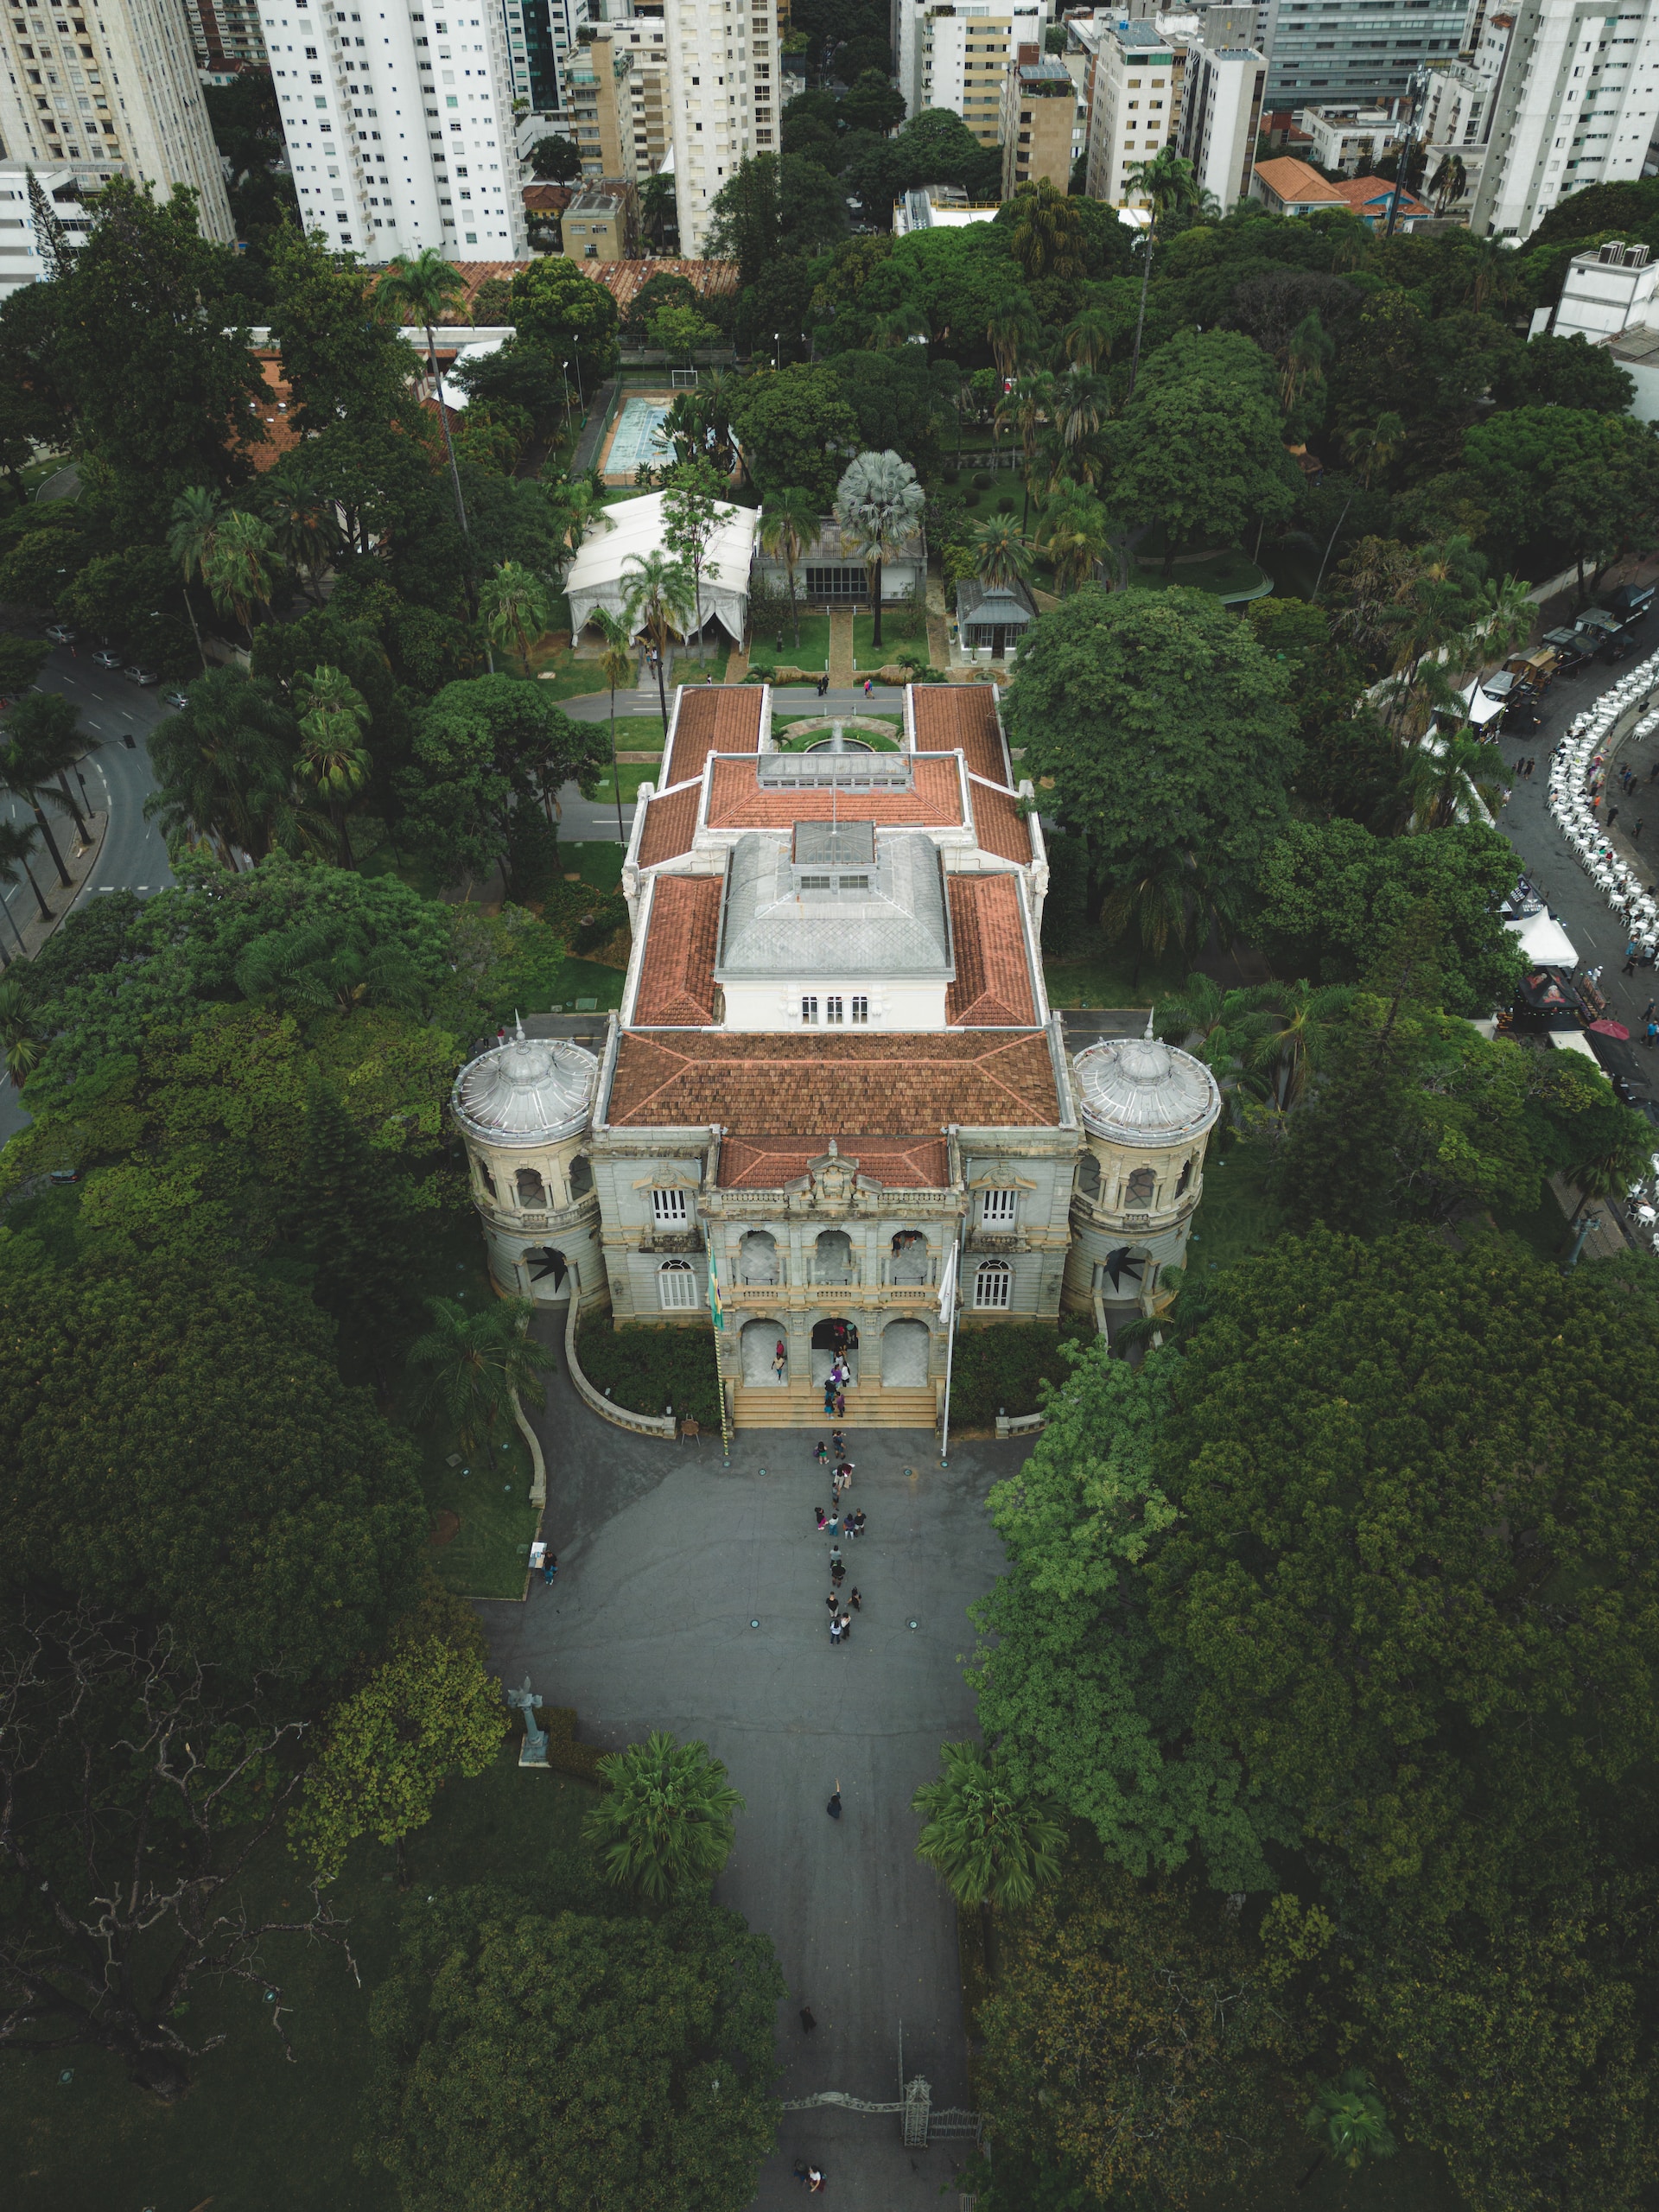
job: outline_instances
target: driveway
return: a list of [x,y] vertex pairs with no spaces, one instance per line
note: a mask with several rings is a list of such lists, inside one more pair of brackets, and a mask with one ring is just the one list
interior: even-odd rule
[[[534,1585],[527,1604],[482,1605],[497,1670],[576,1709],[582,1739],[618,1746],[658,1727],[708,1742],[747,1801],[734,1852],[715,1893],[773,1940],[789,1990],[778,2017],[784,2098],[833,2088],[873,2102],[897,2100],[901,2021],[906,2073],[928,2077],[936,2109],[969,2103],[953,1904],[915,1854],[914,1788],[937,1772],[939,1744],[975,1733],[974,1703],[961,1675],[972,1636],[965,1608],[990,1586],[1001,1548],[982,1509],[989,1485],[1018,1469],[1025,1446],[963,1445],[941,1472],[934,1439],[918,1432],[849,1432],[855,1503],[868,1514],[867,1534],[841,1546],[865,1604],[846,1649],[828,1642],[829,1540],[817,1533],[812,1507],[830,1495],[812,1459],[813,1432],[744,1432],[725,1470],[718,1439],[681,1447],[634,1438],[588,1414],[559,1369],[552,1375],[540,1427],[550,1473],[546,1532],[561,1558],[554,1588]],[[906,2152],[896,2119],[820,2107],[787,2115],[755,2202],[760,2212],[783,2212],[800,2194],[790,2171],[798,2154],[816,2158],[839,2202],[885,2212],[936,2207],[962,2156],[960,2145]],[[845,1814],[832,1822],[824,1806],[839,1779]],[[818,2024],[808,2036],[798,2016],[806,2004]]]

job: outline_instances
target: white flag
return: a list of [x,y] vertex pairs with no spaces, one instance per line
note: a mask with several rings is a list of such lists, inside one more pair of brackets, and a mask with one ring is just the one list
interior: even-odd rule
[[948,1324],[953,1313],[957,1275],[958,1243],[953,1242],[943,1273],[939,1287],[938,1311],[941,1322]]

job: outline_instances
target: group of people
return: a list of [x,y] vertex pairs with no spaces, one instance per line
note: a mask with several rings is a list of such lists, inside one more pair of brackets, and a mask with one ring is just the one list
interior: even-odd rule
[[845,1389],[853,1380],[849,1355],[858,1349],[859,1339],[856,1325],[838,1319],[831,1324],[831,1365],[824,1382],[824,1418],[840,1420],[845,1417]]
[[[821,1439],[815,1446],[814,1459],[820,1467],[829,1463],[833,1454],[832,1510],[828,1514],[821,1504],[813,1508],[817,1530],[835,1539],[843,1533],[855,1540],[865,1532],[866,1514],[844,1506],[842,1501],[853,1479],[854,1464],[846,1457],[844,1435],[836,1430],[828,1446]],[[855,1585],[849,1589],[843,1605],[842,1589],[847,1572],[839,1543],[832,1541],[829,1558],[831,1589],[826,1600],[832,1648],[839,1648],[849,1639],[853,1614],[861,1610],[861,1594]]]

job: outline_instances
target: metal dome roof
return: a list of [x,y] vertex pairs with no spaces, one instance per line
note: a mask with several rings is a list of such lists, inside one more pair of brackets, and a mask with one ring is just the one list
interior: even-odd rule
[[1147,1036],[1104,1041],[1074,1055],[1073,1064],[1085,1128],[1118,1143],[1154,1148],[1177,1144],[1206,1132],[1220,1115],[1220,1090],[1211,1072],[1192,1055]]
[[587,1120],[599,1066],[594,1054],[566,1040],[528,1040],[519,1022],[515,1037],[471,1061],[458,1075],[451,1097],[456,1118],[468,1133],[492,1144],[530,1146],[570,1135]]

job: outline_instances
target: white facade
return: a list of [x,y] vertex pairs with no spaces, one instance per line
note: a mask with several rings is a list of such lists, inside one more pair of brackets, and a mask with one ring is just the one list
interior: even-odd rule
[[386,9],[348,9],[320,0],[261,0],[261,16],[305,227],[376,264],[434,245],[451,258],[505,260],[527,257],[526,230],[515,153],[512,79],[504,16],[493,0],[471,0],[458,11],[430,0],[419,8],[400,0]]
[[964,0],[964,4],[951,4],[951,0],[900,0],[898,40],[899,84],[912,117],[929,108],[948,110],[960,116],[985,145],[998,142],[1002,87],[1008,63],[1020,43],[1041,45],[1045,28],[1052,18],[1052,0]]
[[1649,259],[1647,247],[1609,241],[1599,249],[1574,257],[1569,263],[1562,292],[1549,327],[1552,334],[1564,339],[1581,334],[1592,345],[1630,329],[1659,327],[1659,302],[1655,299],[1659,283],[1659,265]]
[[1561,197],[1591,184],[1639,178],[1659,110],[1659,0],[1520,0],[1492,102],[1485,156],[1472,206],[1470,227],[1481,233],[1525,238]]
[[0,18],[6,66],[0,97],[0,137],[10,159],[38,168],[67,163],[84,187],[121,175],[154,185],[163,199],[175,183],[196,191],[203,235],[228,243],[234,232],[219,159],[207,124],[189,21],[170,0],[99,0],[95,6],[47,9],[8,8]]
[[[35,227],[28,189],[29,165],[19,162],[0,162],[0,301],[49,273]],[[74,244],[83,240],[92,227],[92,217],[86,207],[74,200],[56,201],[56,192],[79,187],[81,181],[67,167],[33,171],[36,181]]]
[[1177,135],[1185,48],[1166,36],[1154,22],[1135,20],[1112,26],[1099,44],[1093,75],[1093,92],[1090,111],[1086,188],[1090,197],[1121,205],[1128,195],[1127,173],[1135,165],[1149,159]]
[[1298,126],[1307,134],[1309,143],[1303,156],[1324,170],[1340,170],[1349,175],[1374,175],[1376,161],[1395,146],[1397,130],[1404,128],[1387,108],[1324,108],[1311,105],[1299,112]]
[[1249,194],[1268,67],[1264,57],[1249,47],[1212,48],[1199,41],[1189,48],[1184,79],[1178,144],[1180,154],[1192,162],[1198,184],[1226,210]]
[[773,0],[665,0],[669,119],[682,253],[696,258],[703,253],[711,203],[743,159],[760,152],[776,152],[784,89]]

